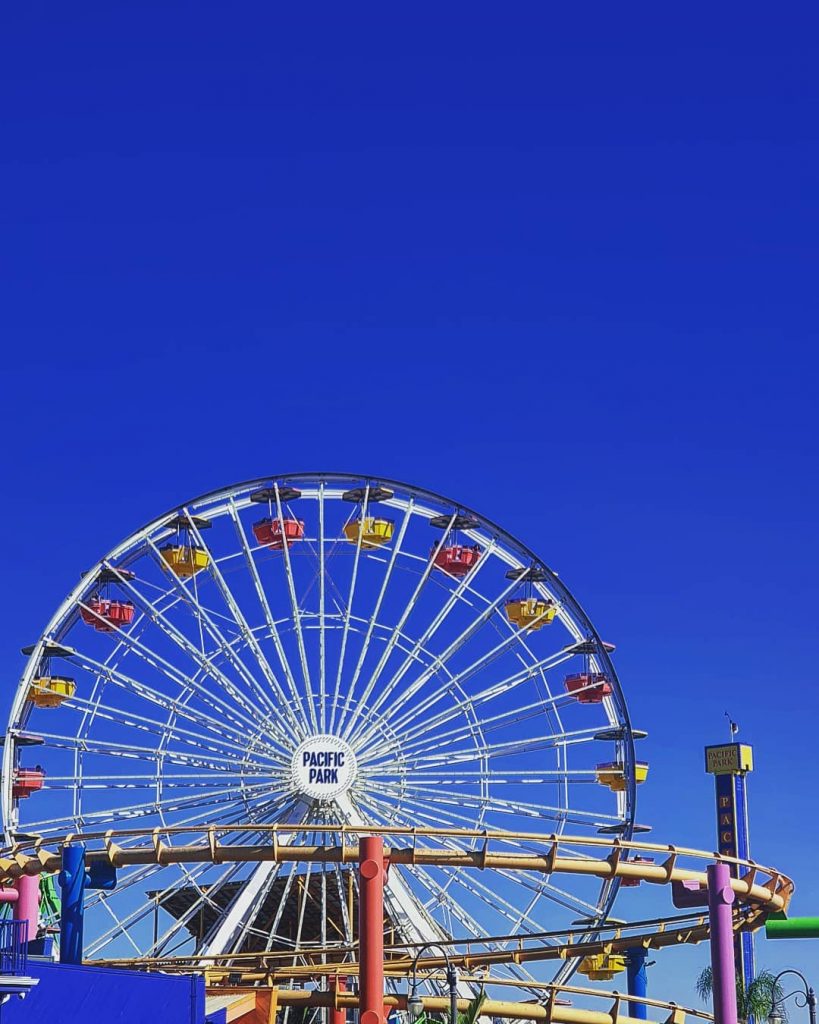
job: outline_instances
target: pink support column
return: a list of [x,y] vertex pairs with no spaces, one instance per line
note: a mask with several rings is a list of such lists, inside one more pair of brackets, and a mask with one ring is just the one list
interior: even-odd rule
[[383,890],[384,886],[384,868],[383,841],[381,837],[368,837],[360,839],[359,854],[360,864],[359,897],[360,991],[359,996],[360,1024],[384,1024]]
[[730,884],[731,878],[729,866],[721,862],[707,867],[711,957],[713,982],[713,1005],[715,1024],[737,1024],[736,975],[732,907],[735,896]]
[[19,897],[14,904],[13,916],[15,920],[28,921],[28,941],[33,941],[37,936],[37,929],[39,917],[39,876],[22,875],[13,883]]

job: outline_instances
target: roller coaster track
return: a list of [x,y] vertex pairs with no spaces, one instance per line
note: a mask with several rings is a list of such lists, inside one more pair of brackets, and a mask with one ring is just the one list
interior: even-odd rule
[[[87,846],[86,864],[107,863],[119,868],[151,864],[292,862],[357,863],[359,856],[357,841],[360,835],[377,834],[385,839],[385,860],[391,865],[443,866],[484,871],[496,869],[635,880],[659,886],[682,882],[704,890],[707,864],[721,862],[731,865],[735,930],[754,930],[762,926],[769,915],[787,910],[795,886],[786,874],[758,863],[674,845],[521,832],[386,827],[310,826],[309,832],[339,840],[329,845],[297,846],[282,839],[305,829],[303,825],[254,826],[214,827],[154,830],[141,829],[74,833],[56,839],[32,837],[0,851],[0,884],[11,882],[22,874],[56,873],[61,867],[63,844],[81,842]],[[710,936],[707,914],[700,912],[631,923],[613,923],[596,930],[590,939],[588,928],[535,934],[450,940],[450,960],[480,983],[495,985],[505,982],[490,975],[491,966],[623,952],[634,945],[652,949],[704,941]],[[95,960],[94,964],[176,972],[205,971],[209,985],[224,985],[240,980],[243,986],[294,986],[341,973],[346,976],[358,974],[357,945],[300,948],[295,966],[292,951],[207,956]],[[626,1024],[633,1019],[618,1012],[626,997],[614,992],[526,982],[527,990],[543,987],[544,1001],[514,1002],[491,1000],[484,1007],[485,1015],[572,1024]],[[277,990],[279,1005],[356,1006],[355,994],[288,987]],[[413,945],[404,943],[385,945],[385,976],[392,978],[406,977],[413,971]],[[581,1010],[560,1004],[563,992],[611,999],[612,1005],[606,1012]],[[704,1013],[655,1000],[644,1000],[648,1005],[668,1011],[667,1021],[677,1024],[686,1016],[710,1017]],[[444,956],[426,955],[416,961],[420,978],[445,967]],[[446,999],[425,996],[425,1008],[432,1013],[446,1008]],[[243,833],[266,833],[267,842],[242,843]],[[386,995],[384,1004],[403,1007],[406,996]],[[423,845],[435,841],[471,845],[472,849]]]

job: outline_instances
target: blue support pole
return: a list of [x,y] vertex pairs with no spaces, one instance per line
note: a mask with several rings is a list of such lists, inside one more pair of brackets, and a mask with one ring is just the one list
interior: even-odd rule
[[[635,946],[627,949],[626,954],[627,980],[628,995],[646,999],[647,993],[647,983],[646,966],[647,950],[642,946]],[[646,1004],[638,1002],[631,1002],[629,1011],[630,1016],[643,1020],[647,1020],[647,1009]]]
[[112,890],[116,887],[116,870],[112,864],[103,862],[93,863],[87,873],[85,865],[85,844],[65,844],[62,853],[62,869],[57,877],[61,890],[60,962],[66,964],[81,964],[83,956],[84,895],[86,888]]
[[66,964],[81,964],[83,955],[84,893],[87,881],[85,866],[85,844],[70,844],[63,847],[62,856],[62,869],[59,874],[58,881],[61,888],[61,913],[60,962]]

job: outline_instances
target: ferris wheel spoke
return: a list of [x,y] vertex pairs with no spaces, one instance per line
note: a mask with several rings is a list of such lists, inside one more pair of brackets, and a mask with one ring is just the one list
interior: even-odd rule
[[[418,736],[425,740],[434,737],[434,730],[463,715],[465,706],[474,710],[492,702],[531,680],[548,668],[554,668],[570,657],[562,652],[539,661],[524,672],[519,672],[500,680],[495,681],[485,689],[462,699],[458,699],[450,706],[429,717],[422,714],[463,681],[454,676],[443,686],[431,693],[418,713],[411,716],[405,715],[393,720],[399,725],[403,748],[408,749],[413,741],[419,742]],[[393,753],[389,740],[368,746],[366,761],[373,761],[376,757]],[[539,697],[539,706],[544,712],[559,703],[568,699],[565,693]],[[526,708],[516,707],[508,713],[513,714]],[[417,716],[417,722],[412,723]]]
[[97,739],[42,732],[41,735],[47,746],[96,754],[124,759],[146,760],[156,764],[160,758],[171,763],[202,767],[215,772],[225,771],[224,764],[231,768],[236,764],[235,758],[228,758],[209,755],[207,760],[184,751],[180,751],[165,749],[160,756],[157,749],[119,741]]
[[[279,791],[267,781],[263,783],[248,784],[238,791],[234,783],[221,789],[213,789],[207,794],[198,792],[189,796],[158,798],[140,803],[82,812],[79,821],[84,824],[107,820],[116,821],[130,820],[155,815],[161,817],[165,814],[193,808],[205,808],[206,812],[221,805],[227,807],[234,805],[244,807],[244,813],[247,813],[248,801],[261,798]],[[77,820],[73,814],[33,823],[27,827],[31,829],[44,825],[50,826],[48,831],[54,831],[53,826],[61,823],[74,824]]]
[[282,896],[272,922],[269,935],[265,947],[265,951],[270,951],[272,948],[278,935],[278,928],[287,905],[294,880],[296,876],[295,868],[292,866],[287,875],[283,889]]
[[[542,717],[545,700],[540,699],[525,705],[520,705],[495,715],[485,716],[481,719],[481,733],[485,736],[499,729],[506,729],[520,726],[523,722]],[[470,724],[466,723],[455,728],[442,732],[425,735],[423,740],[401,744],[402,758],[410,754],[413,759],[423,755],[432,750],[443,751],[452,744],[468,738],[472,731]],[[600,730],[600,724],[583,729],[551,733],[555,743],[574,743],[591,741]]]
[[[429,694],[413,710],[391,719],[393,729],[409,736],[403,729],[410,728],[414,719],[418,719],[413,735],[436,727],[459,713],[459,708],[448,708],[429,719],[423,719],[422,715],[456,687],[461,685],[501,654],[508,641],[503,641],[500,645],[477,660]],[[564,651],[559,651],[539,660],[527,668],[492,684],[470,698],[470,704],[474,707],[492,700],[568,660],[572,655]],[[554,705],[558,700],[567,700],[565,693],[542,698],[544,706]],[[392,715],[411,698],[405,694],[396,700],[391,710]]]
[[[368,511],[370,487],[368,482],[365,487],[359,522],[349,589],[346,605],[343,610],[344,619],[333,700],[330,715],[330,731],[334,732],[336,725],[336,714],[341,697],[342,679],[351,619],[361,557],[364,525]],[[344,527],[352,520],[354,512],[350,512]]]
[[[343,872],[338,864],[332,864],[333,870],[336,882],[343,927],[342,941],[348,946],[352,946],[354,939],[351,918],[351,911],[353,903],[352,896],[352,891],[344,892]],[[352,885],[354,873],[349,867],[347,872],[348,884]]]
[[[233,643],[229,642],[198,598],[196,576],[191,577],[192,586],[187,588],[175,573],[168,571],[160,551],[153,539],[148,537],[146,541],[159,567],[166,571],[174,588],[194,615],[201,628],[208,633],[220,652],[226,657],[248,690],[248,697],[243,696],[227,676],[194,644],[152,603],[142,596],[132,582],[126,580],[122,583],[151,613],[152,620],[204,671],[218,680],[240,705],[254,715],[257,711],[252,702],[253,698],[259,700],[272,711],[276,710],[268,695],[261,687],[236,652]],[[209,564],[213,564],[213,557],[209,556]]]
[[[243,714],[227,702],[206,690],[190,676],[175,668],[169,661],[158,654],[133,635],[119,631],[119,637],[128,647],[148,664],[170,678],[184,689],[193,688],[208,695],[208,703],[219,705],[236,720],[242,721],[245,726],[255,727],[258,710],[254,708],[210,659],[193,645],[174,627],[169,627],[157,619],[157,625],[180,649],[184,650],[199,667],[205,676],[213,679],[220,684],[236,703],[237,707],[248,714]],[[124,585],[130,588],[131,584],[126,581]]]
[[[179,716],[196,723],[220,736],[226,733],[246,741],[248,724],[259,730],[257,724],[244,719],[238,719],[231,712],[231,705],[217,698],[212,698],[195,678],[170,672],[164,667],[151,661],[141,652],[134,652],[158,671],[173,684],[182,690],[182,697],[173,698],[139,681],[108,664],[100,662],[76,649],[72,649],[71,656],[81,668],[165,710],[173,711]],[[186,694],[194,694],[219,717],[214,717],[198,708],[192,708],[185,702]]]
[[[216,779],[213,772],[201,773],[181,773],[165,776],[157,772],[122,775],[91,775],[84,773],[79,777],[75,774],[54,776],[49,774],[47,789],[65,789],[80,784],[87,789],[104,788],[108,789],[145,788],[136,784],[141,781],[149,781],[153,789],[160,781],[163,790],[170,788],[209,788],[224,784],[224,776],[237,779],[252,778],[265,778],[269,785],[268,773],[256,772],[249,772],[238,769],[231,771],[225,770],[218,773],[223,779]],[[65,785],[54,785],[54,783],[65,783]]]
[[326,577],[325,526],[325,485],[322,480],[319,487],[318,507],[319,511],[319,693],[321,724],[322,733],[326,728],[327,711],[326,704],[326,646],[325,623]]
[[[356,721],[357,715],[356,709],[350,715],[350,704],[367,655],[370,643],[387,590],[412,514],[414,503],[411,499],[405,510],[398,535],[393,544],[381,586],[368,623],[358,660],[351,680],[347,688],[347,693],[343,708],[339,717],[338,728],[342,738],[347,738]],[[358,703],[358,709],[369,697],[373,685],[372,678],[365,688]]]
[[[431,812],[440,810],[436,805],[422,801],[417,798],[406,798],[402,804],[407,813],[402,817],[398,812],[396,805],[387,801],[392,800],[392,795],[381,786],[369,785],[366,795],[359,794],[356,798],[357,802],[368,806],[379,805],[382,809],[392,820],[394,824],[407,824],[411,827],[419,822],[411,822],[411,818],[417,815],[418,820],[422,819],[429,823],[432,827],[439,828],[453,827],[453,822],[458,823],[454,827],[476,828],[482,826],[473,820],[459,814],[451,813],[449,820]],[[386,797],[386,800],[379,800],[377,796]],[[426,807],[427,811],[422,809]]]
[[244,763],[252,752],[255,761],[266,761],[271,765],[285,765],[287,762],[277,750],[271,750],[268,746],[253,750],[254,742],[246,742],[244,749],[239,745],[223,737],[201,734],[175,724],[171,727],[166,723],[135,714],[101,702],[75,697],[65,704],[72,710],[94,712],[95,717],[142,732],[158,736],[166,740],[171,734],[175,741],[187,744],[198,749],[227,755]]
[[[451,592],[443,606],[427,628],[418,639],[411,651],[385,686],[380,701],[387,699],[394,688],[412,666],[419,651],[426,648],[430,640],[444,624],[452,610],[465,600],[464,596],[485,567],[497,543],[493,539],[484,551],[484,555]],[[421,576],[419,583],[402,620],[402,627],[416,603],[422,587],[434,569],[434,561],[430,558]],[[455,517],[451,517],[444,536],[435,551],[440,550],[451,531]]]
[[[448,791],[446,787],[452,784],[452,779],[431,780],[429,787],[405,782],[392,785],[381,782],[382,787],[388,788],[397,800],[403,792],[417,793],[422,798],[434,797],[437,803],[498,813],[547,820],[563,821],[581,826],[597,825],[621,820],[617,816],[552,805],[500,798],[491,795],[483,799],[470,793]],[[515,786],[524,784],[529,780],[514,780]],[[489,784],[495,786],[496,780],[492,777]]]
[[[537,736],[527,736],[518,740],[493,743],[481,743],[483,745],[453,750],[446,746],[440,751],[433,754],[416,754],[406,759],[407,766],[423,771],[442,765],[455,764],[519,753],[525,753],[557,747],[564,748],[574,742],[586,742],[594,738],[583,729],[584,736],[577,737],[572,733],[549,733]],[[581,774],[596,774],[593,770],[583,770]],[[561,775],[569,774],[564,771],[557,771]]]
[[[263,612],[268,632],[273,644],[291,694],[294,707],[301,707],[301,700],[291,666],[285,652],[267,596],[263,587],[256,563],[234,501],[230,501],[230,514],[243,551],[247,567],[253,583],[256,594]],[[300,740],[305,737],[304,721],[294,713],[281,687],[277,687],[277,694],[281,702],[281,707]]]
[[[439,870],[452,881],[452,889],[463,889],[473,897],[479,900],[493,912],[500,915],[511,924],[510,932],[521,929],[525,932],[537,932],[545,930],[541,924],[527,913],[522,913],[498,892],[481,882],[475,874],[462,872],[443,866]],[[452,896],[451,898],[457,905],[458,901]],[[505,877],[511,877],[508,871]]]
[[196,808],[204,808],[203,812],[186,819],[188,823],[205,817],[212,813],[214,808],[237,806],[241,803],[245,814],[244,802],[237,800],[236,788],[232,786],[224,790],[213,792],[205,799],[199,794],[173,801],[168,801],[164,804],[157,800],[101,810],[83,812],[81,816],[69,814],[27,823],[26,827],[29,832],[44,836],[63,833],[74,828],[81,830],[87,825],[99,822],[111,823],[135,820],[148,817],[158,817],[161,813]]
[[[265,678],[279,700],[283,700],[284,695],[271,666],[258,641],[254,632],[249,625],[223,575],[215,558],[210,554],[208,568],[224,601],[235,621],[243,638],[252,652]],[[278,707],[253,679],[254,689],[272,712],[278,712]],[[192,517],[188,513],[192,531],[198,545],[208,552],[208,549]],[[252,681],[252,674],[248,673],[249,677]]]
[[[373,702],[372,711],[376,712],[392,695],[394,691],[414,663],[416,654],[421,650],[426,648],[429,640],[437,631],[446,619],[450,611],[461,601],[475,578],[487,563],[495,544],[493,540],[488,546],[483,556],[457,586],[432,624],[422,635],[397,671],[385,684],[378,698]],[[449,646],[441,655],[433,656],[433,661],[420,678],[420,685],[445,666],[447,660],[459,650],[478,630],[489,619],[505,596],[512,591],[517,584],[513,583],[483,610],[479,612],[477,617]],[[419,685],[419,679],[408,689],[411,690]]]
[[[306,713],[313,727],[317,732],[318,726],[310,673],[304,638],[301,610],[299,605],[290,555],[290,546],[286,539],[281,549],[292,613],[305,691],[305,697]],[[286,532],[284,524],[284,517],[278,484],[274,482],[276,513],[282,538],[286,538]]]
[[[367,698],[376,686],[393,651],[403,636],[403,630],[407,620],[415,607],[423,589],[435,567],[435,557],[445,544],[450,534],[457,515],[453,513],[438,542],[434,548],[432,556],[428,559],[422,571],[418,582],[394,628],[393,629],[382,654],[372,673]],[[408,655],[404,663],[407,668],[412,664],[423,646],[423,642],[419,641]]]
[[[422,745],[420,741],[415,744],[401,745],[402,763],[413,765],[437,756],[444,758],[452,746],[474,735],[474,728],[468,723],[453,730],[431,737],[432,742]],[[581,743],[591,742],[599,732],[599,725],[588,728],[554,732],[547,735],[550,741],[546,746],[564,748]],[[513,711],[496,717],[498,721],[510,717],[511,721],[505,721],[492,727],[486,727],[492,719],[482,719],[480,732],[482,737],[500,729],[507,730],[511,727],[519,727],[525,721],[542,717],[540,714],[525,715],[512,717]],[[431,755],[428,751],[436,751],[435,755]],[[374,770],[374,765],[368,770]]]

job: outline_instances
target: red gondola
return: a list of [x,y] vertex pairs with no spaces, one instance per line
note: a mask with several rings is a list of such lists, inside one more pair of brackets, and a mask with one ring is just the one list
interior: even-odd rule
[[133,603],[129,601],[112,600],[95,596],[86,602],[87,607],[81,607],[80,612],[83,622],[101,632],[111,632],[117,628],[122,628],[128,625],[133,621],[135,610]]
[[583,672],[566,676],[565,685],[567,692],[574,695],[580,704],[598,704],[612,693],[612,687],[606,675],[602,673]]
[[435,546],[431,550],[431,554],[435,567],[455,577],[460,578],[466,576],[477,563],[483,553],[478,545],[465,546],[456,544],[444,547],[436,551]]
[[17,800],[27,798],[33,793],[43,788],[44,774],[42,770],[36,769],[17,769],[14,776],[12,787],[12,797]]
[[289,545],[304,538],[304,522],[296,519],[285,519],[281,521],[277,518],[266,517],[253,524],[252,529],[257,542],[273,550],[281,550],[285,544]]

